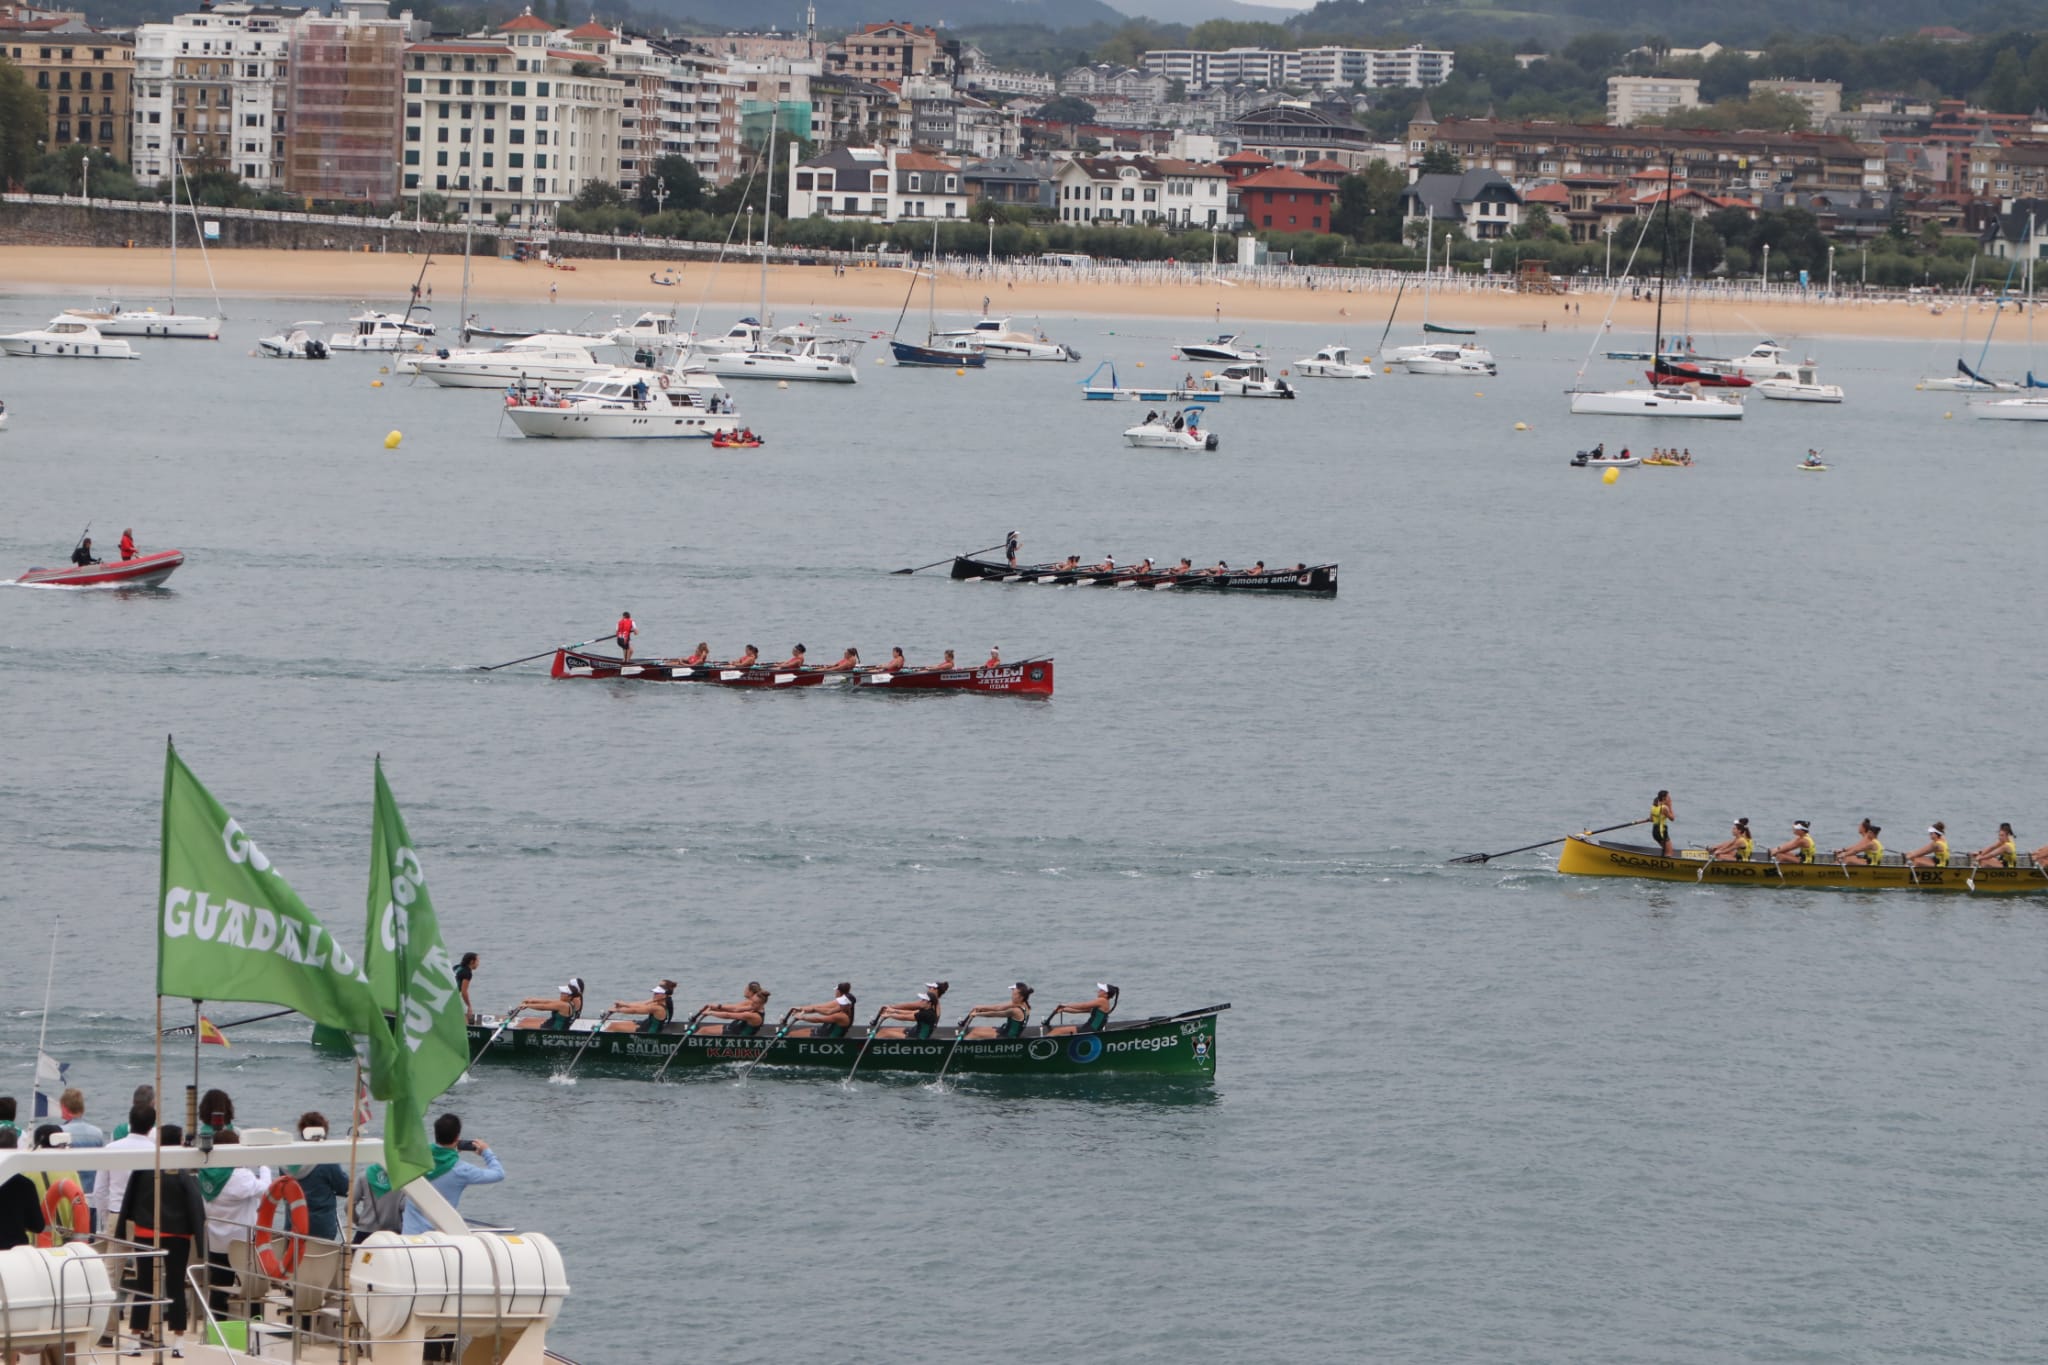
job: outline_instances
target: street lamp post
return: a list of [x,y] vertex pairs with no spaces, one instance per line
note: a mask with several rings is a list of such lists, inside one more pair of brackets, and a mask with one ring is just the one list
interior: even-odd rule
[[751,204],[746,206],[746,221],[745,244],[749,251],[752,246],[752,230],[751,226],[753,211]]
[[1768,287],[1768,270],[1770,246],[1767,242],[1762,248],[1762,269],[1761,282],[1766,291]]
[[81,200],[89,200],[89,153],[81,153]]
[[1860,286],[1867,290],[1867,244],[1861,248],[1861,275]]
[[1606,247],[1606,255],[1603,267],[1603,280],[1611,278],[1611,261],[1613,237],[1618,223],[1610,222],[1605,229]]
[[657,201],[657,216],[662,213],[666,196],[665,181],[662,177],[656,176],[655,197]]
[[1828,282],[1827,287],[1829,295],[1832,296],[1834,289],[1834,267],[1836,248],[1832,243],[1828,249]]

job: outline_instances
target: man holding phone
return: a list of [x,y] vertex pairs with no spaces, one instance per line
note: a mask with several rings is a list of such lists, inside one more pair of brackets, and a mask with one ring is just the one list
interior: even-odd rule
[[[445,1112],[434,1121],[434,1165],[429,1181],[451,1206],[459,1208],[462,1193],[467,1186],[503,1182],[506,1173],[486,1142],[478,1139],[462,1139],[460,1117]],[[408,1236],[435,1230],[409,1199],[405,1205],[402,1232]],[[460,1157],[465,1151],[481,1158],[480,1163],[464,1162]]]

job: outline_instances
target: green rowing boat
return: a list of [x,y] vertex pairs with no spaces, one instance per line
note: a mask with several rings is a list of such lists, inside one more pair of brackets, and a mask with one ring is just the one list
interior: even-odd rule
[[866,1027],[855,1027],[840,1037],[778,1036],[770,1026],[749,1037],[691,1033],[687,1022],[668,1025],[658,1033],[594,1031],[595,1021],[579,1021],[568,1030],[504,1027],[495,1019],[468,1026],[473,1062],[518,1062],[560,1065],[580,1056],[579,1069],[633,1070],[700,1069],[733,1063],[851,1072],[858,1056],[860,1073],[880,1072],[1025,1077],[1113,1072],[1213,1080],[1216,1056],[1216,1020],[1227,1004],[1171,1015],[1109,1024],[1099,1031],[1049,1035],[1036,1025],[1014,1038],[970,1038],[956,1042],[953,1028],[939,1028],[928,1038],[881,1036],[870,1042]]

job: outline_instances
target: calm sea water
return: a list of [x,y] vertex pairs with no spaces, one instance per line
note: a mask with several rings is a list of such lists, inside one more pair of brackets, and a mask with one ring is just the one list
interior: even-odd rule
[[[1826,340],[1810,346],[1852,400],[1836,410],[1755,401],[1742,424],[1657,427],[1564,414],[1588,333],[1494,333],[1501,378],[1304,382],[1298,403],[1223,403],[1212,457],[1126,450],[1131,405],[1083,404],[1074,385],[1100,355],[1174,375],[1168,324],[1045,318],[1089,363],[925,374],[866,364],[856,389],[736,390],[765,451],[522,442],[500,428],[495,394],[412,388],[367,356],[287,365],[247,357],[254,336],[335,305],[241,304],[222,344],[153,344],[134,366],[1,361],[0,572],[61,560],[81,525],[189,553],[169,591],[136,595],[0,590],[0,1087],[26,1094],[52,923],[58,947],[50,1040],[106,1125],[149,1071],[157,805],[165,734],[332,924],[359,934],[373,755],[380,752],[423,851],[451,948],[483,952],[479,1002],[493,1008],[579,972],[604,1001],[673,975],[692,1005],[758,977],[791,1003],[852,977],[866,1009],[938,973],[970,1004],[1022,975],[1055,1000],[1115,978],[1135,1014],[1227,1001],[1213,1091],[1116,1084],[1034,1090],[760,1075],[665,1082],[487,1069],[450,1099],[512,1173],[465,1208],[555,1235],[575,1276],[556,1344],[582,1361],[981,1358],[1625,1361],[2039,1359],[2048,1348],[2041,1305],[2044,911],[2038,905],[1560,880],[1541,853],[1472,868],[1445,859],[1635,817],[1668,785],[1689,838],[1810,817],[1828,847],[1869,814],[1898,848],[1936,817],[1974,848],[2002,818],[2048,839],[2037,742],[2043,429],[1969,420],[1961,397],[1911,391],[1942,349]],[[761,695],[550,684],[538,664],[483,675],[471,668],[602,633],[625,607],[662,652],[693,646],[1057,654],[1055,700]],[[1336,601],[1267,602],[970,585],[883,572],[991,544],[1016,527],[1029,555],[1343,562]],[[348,1069],[265,1023],[204,1060],[252,1124],[347,1108]],[[1599,439],[1690,444],[1698,468],[1632,471],[1610,488],[1565,461]],[[1374,346],[1380,325],[1252,328],[1282,363],[1328,340]],[[48,303],[14,298],[0,324],[37,323]],[[1817,444],[1834,472],[1793,470]]]

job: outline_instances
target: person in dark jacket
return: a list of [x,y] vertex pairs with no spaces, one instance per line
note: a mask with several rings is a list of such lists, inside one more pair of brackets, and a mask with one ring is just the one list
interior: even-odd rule
[[[338,1201],[348,1195],[348,1175],[338,1163],[326,1162],[314,1165],[283,1168],[283,1172],[297,1181],[303,1190],[307,1209],[309,1238],[338,1242],[340,1231]],[[309,1111],[301,1115],[298,1127],[303,1141],[320,1141],[327,1136],[327,1119],[318,1111]]]
[[[35,1236],[47,1230],[36,1185],[27,1175],[17,1175],[0,1184],[0,1251],[29,1245]],[[0,1129],[0,1150],[15,1150],[20,1139],[17,1128],[9,1126]]]
[[[140,1170],[130,1173],[114,1235],[116,1239],[156,1245],[165,1255],[138,1263],[137,1276],[143,1291],[132,1309],[130,1329],[139,1336],[147,1333],[155,1300],[168,1300],[163,1311],[175,1350],[182,1350],[182,1340],[188,1324],[186,1282],[195,1247],[205,1236],[206,1208],[201,1188],[191,1172]],[[158,1141],[165,1149],[182,1145],[183,1134],[178,1125],[158,1125]],[[160,1177],[162,1190],[161,1213],[157,1201],[157,1182]]]

